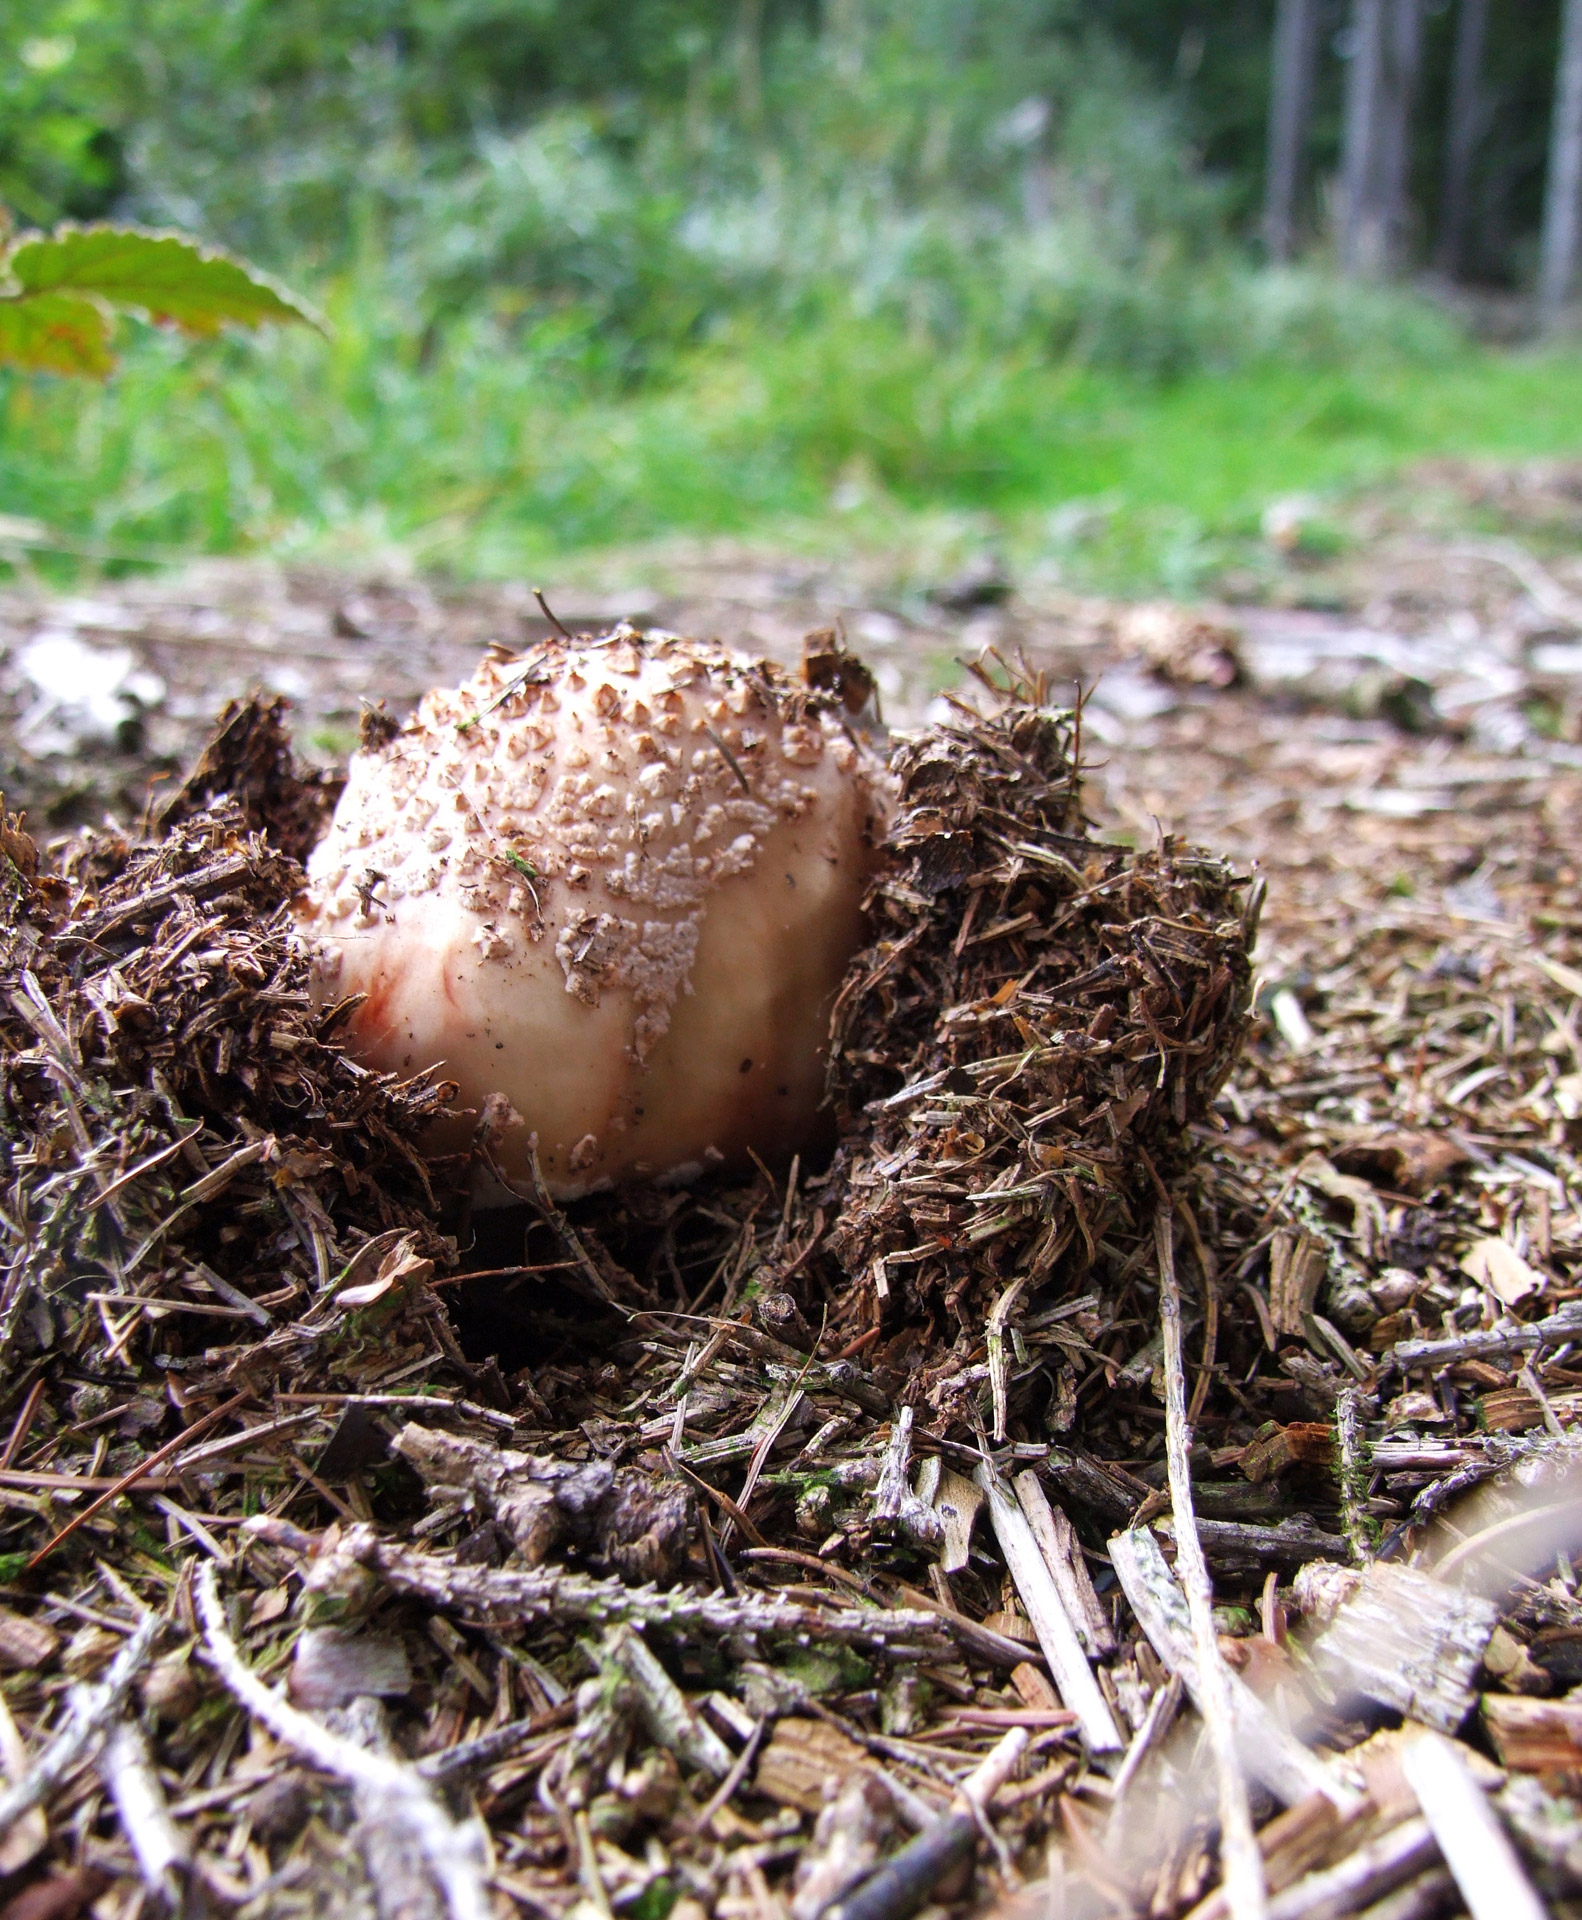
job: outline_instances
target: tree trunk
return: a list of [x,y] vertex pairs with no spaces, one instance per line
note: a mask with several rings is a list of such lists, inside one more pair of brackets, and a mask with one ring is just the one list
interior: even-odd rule
[[1352,53],[1347,81],[1342,166],[1340,257],[1346,272],[1379,277],[1397,270],[1404,262],[1410,219],[1408,195],[1411,115],[1421,46],[1421,0],[1354,0],[1351,29]]
[[1346,78],[1341,163],[1338,247],[1341,264],[1348,272],[1362,269],[1366,241],[1372,241],[1370,193],[1376,176],[1385,11],[1386,0],[1354,0],[1349,28],[1350,50]]
[[1452,67],[1437,265],[1449,279],[1460,277],[1465,265],[1473,164],[1484,130],[1483,65],[1488,16],[1488,0],[1461,0]]
[[1317,46],[1318,0],[1280,0],[1273,38],[1263,231],[1268,258],[1279,263],[1290,259],[1295,250],[1297,208],[1303,182],[1304,160],[1310,125]]
[[737,26],[736,59],[739,113],[743,124],[750,132],[756,133],[762,128],[763,116],[762,56],[763,0],[740,0]]
[[1547,330],[1557,324],[1572,289],[1577,261],[1579,228],[1582,224],[1582,0],[1564,0],[1541,241],[1539,304],[1541,321]]

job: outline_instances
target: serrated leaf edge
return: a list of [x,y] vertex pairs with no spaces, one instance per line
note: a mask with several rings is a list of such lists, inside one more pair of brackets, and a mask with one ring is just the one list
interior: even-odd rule
[[[14,279],[9,269],[14,256],[25,247],[74,237],[102,234],[174,242],[203,261],[229,265],[275,296],[294,316],[327,338],[334,332],[326,316],[272,274],[224,248],[205,243],[179,230],[105,221],[88,223],[64,222],[51,229],[32,229],[11,235],[0,251],[0,299],[29,299],[35,294]],[[157,320],[157,311],[132,300],[103,301],[103,297],[83,289],[48,289],[70,293]],[[244,321],[224,320],[221,325],[248,325]]]

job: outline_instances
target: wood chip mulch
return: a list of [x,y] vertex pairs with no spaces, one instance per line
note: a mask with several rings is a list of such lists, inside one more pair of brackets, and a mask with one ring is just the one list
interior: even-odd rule
[[[277,709],[236,709],[197,776],[138,831],[89,830],[42,849],[4,818],[0,971],[0,1920],[218,1913],[897,1920],[925,1908],[1060,1916],[1573,1912],[1582,1880],[1582,1511],[1573,1480],[1582,1397],[1582,942],[1571,791],[1542,808],[1421,819],[1407,875],[1361,837],[1292,833],[1252,966],[1263,881],[1166,833],[1136,851],[1083,815],[1164,817],[1238,857],[1249,808],[1285,806],[1275,724],[1239,695],[1194,694],[1162,728],[1218,727],[1217,752],[1079,776],[1079,725],[1029,672],[985,672],[978,702],[897,746],[901,807],[834,1029],[835,1158],[695,1188],[471,1215],[465,1161],[426,1162],[421,1137],[451,1092],[432,1076],[396,1085],[344,1057],[289,931],[300,855],[332,790],[294,772]],[[1380,723],[1345,751],[1407,754]]]

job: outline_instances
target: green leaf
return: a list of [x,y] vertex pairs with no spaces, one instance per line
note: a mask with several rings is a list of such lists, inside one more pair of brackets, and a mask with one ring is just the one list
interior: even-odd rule
[[14,243],[0,262],[0,268],[27,304],[36,296],[70,293],[103,300],[198,335],[211,335],[227,324],[251,326],[266,322],[300,321],[323,330],[323,322],[304,302],[257,269],[217,249],[207,248],[181,235],[105,225],[63,226],[48,235],[30,235]]
[[20,298],[0,298],[0,364],[54,373],[104,378],[114,367],[111,345],[112,322],[107,310],[96,301],[68,293],[52,293]]

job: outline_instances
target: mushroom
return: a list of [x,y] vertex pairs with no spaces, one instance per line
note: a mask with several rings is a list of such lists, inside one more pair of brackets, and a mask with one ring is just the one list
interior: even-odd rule
[[[358,751],[328,832],[310,857],[301,923],[314,948],[315,991],[323,1004],[362,995],[340,1031],[354,1058],[404,1076],[438,1065],[469,1108],[510,1114],[494,1141],[494,1164],[513,1184],[532,1180],[534,1152],[549,1192],[564,1199],[625,1178],[690,1178],[710,1164],[788,1157],[816,1137],[831,1003],[863,933],[861,903],[884,819],[884,762],[851,726],[852,681],[830,692],[795,687],[780,670],[712,645],[622,625],[601,639],[554,639],[521,658],[490,655],[465,686],[426,694],[412,719]],[[434,1141],[445,1152],[467,1138],[458,1120]]]

